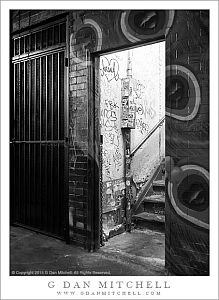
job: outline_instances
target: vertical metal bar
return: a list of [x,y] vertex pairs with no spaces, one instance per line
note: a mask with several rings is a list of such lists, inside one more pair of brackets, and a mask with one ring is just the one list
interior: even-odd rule
[[55,214],[54,212],[56,208],[56,203],[53,203],[53,192],[54,188],[57,188],[53,186],[53,145],[50,146],[51,150],[51,169],[50,178],[51,176],[50,181],[51,182],[50,189],[51,187],[50,194],[50,205],[51,207],[49,208],[50,214],[49,218],[50,220],[50,230],[51,228],[53,233],[54,231],[54,223],[55,219],[54,221]]
[[[37,84],[36,76],[37,76],[36,70],[37,68],[36,59],[34,59],[35,69],[35,76],[34,80],[35,78],[34,83],[35,88],[34,93],[34,142],[36,139],[36,124],[37,126],[36,121],[36,100]],[[35,147],[34,150],[35,152]]]
[[26,220],[27,219],[26,214],[26,207],[27,205],[26,200],[27,198],[26,193],[27,195],[26,189],[27,191],[26,184],[26,177],[27,179],[26,172],[26,144],[24,144],[22,145],[23,157],[22,155],[23,159],[23,163],[22,161],[23,165],[22,166],[23,170],[22,185],[23,197],[22,195],[23,204],[22,209],[23,217],[23,221],[25,225],[27,223]]
[[[49,199],[48,186],[48,170],[47,172],[48,164],[48,158],[47,160],[48,152],[48,145],[45,145],[45,173],[46,191],[46,195],[45,199],[46,199],[45,205],[46,217],[45,226],[47,230],[48,228],[48,210],[49,212],[48,203]],[[45,79],[45,103],[46,113],[45,115],[46,119],[45,124],[45,138],[47,141],[48,137],[48,131],[47,133],[48,126],[47,121],[48,123],[47,113],[48,115],[48,57],[46,54],[45,66],[46,70]],[[47,35],[47,30],[46,32],[46,37]],[[47,39],[46,40],[47,42]]]
[[15,127],[16,125],[16,116],[15,112],[16,106],[16,78],[15,74],[16,64],[12,65],[14,66],[14,100],[13,107],[14,105],[13,118],[13,139],[15,139],[16,135]]
[[24,98],[24,104],[23,102],[24,108],[24,134],[23,136],[25,141],[26,139],[26,112],[25,108],[26,102],[26,84],[25,86],[26,80],[26,75],[25,77],[26,69],[26,62],[24,62],[24,96],[23,94]]
[[18,203],[18,220],[20,223],[21,219],[21,152],[20,150],[21,144],[16,145],[18,146],[18,158],[19,156],[18,161],[18,175],[19,179],[17,180],[19,180],[18,191],[18,200],[19,198]]
[[[41,160],[42,156],[41,154],[42,146],[40,142],[39,147],[39,152],[40,150],[39,157],[39,179],[38,177],[39,183],[39,189],[40,191],[38,196],[39,198],[39,210],[40,220],[40,224],[42,227],[43,229],[43,222],[42,205],[42,170],[41,172],[42,164]],[[39,88],[40,106],[40,127],[40,141],[42,141],[42,111],[41,113],[42,107],[42,59],[40,56],[39,64],[39,68],[40,68],[39,72],[39,76],[40,84]],[[41,33],[41,47],[42,45],[42,31]]]
[[40,79],[39,77],[40,83],[39,91],[40,103],[40,109],[39,107],[40,113],[40,130],[39,128],[40,132],[40,142],[42,139],[41,131],[42,127],[42,115],[41,111],[42,103],[41,105],[42,99],[42,71],[41,67],[42,59],[40,56],[39,69],[40,67],[39,74]]
[[[33,202],[34,220],[35,220],[34,224],[37,228],[38,226],[38,218],[37,220],[38,214],[37,215],[38,207],[37,195],[38,197],[37,181],[38,179],[36,175],[36,148],[37,146],[34,142],[33,147],[33,200],[34,198]],[[36,115],[37,109],[37,59],[34,59],[34,64],[35,68],[34,73],[34,141],[38,140],[37,139],[37,119]],[[35,51],[36,49],[36,32],[35,34]]]
[[21,92],[21,71],[20,64],[22,63],[19,63],[18,66],[19,66],[18,75],[18,88],[19,86],[18,91],[19,91],[18,94],[18,100],[17,98],[18,104],[18,139],[20,142],[20,135],[21,137],[20,133],[21,127],[20,108],[20,104],[21,100],[20,102],[21,94],[20,96]]
[[[53,93],[54,81],[53,66],[54,58],[54,54],[52,54],[51,57],[51,140],[53,140],[53,120],[54,122],[53,117]],[[54,33],[54,30],[53,31]]]
[[[28,210],[29,214],[28,219],[29,219],[29,223],[31,226],[31,144],[29,144],[28,158],[28,188],[29,186],[28,195]],[[31,64],[31,60],[28,61],[29,69],[28,75],[29,77],[29,97],[28,102],[29,100],[29,107],[28,105],[29,111],[29,125],[28,123],[29,131],[29,142],[31,139],[31,97],[32,91],[31,78],[32,68]],[[30,39],[29,37],[29,41],[30,43]]]
[[32,192],[33,198],[32,206],[34,217],[35,218],[33,218],[35,222],[34,221],[34,226],[38,227],[36,226],[38,225],[37,222],[37,211],[36,194],[36,144],[34,144],[36,143],[32,144],[33,150],[33,175],[32,173],[33,179],[33,194]]
[[[53,143],[51,146],[51,171],[50,175],[51,185],[50,196],[51,194],[50,206],[51,204],[50,211],[51,212],[50,219],[50,224],[52,231],[53,233],[54,231],[54,224],[53,219],[54,221],[56,207],[56,203],[53,202],[53,191],[56,187],[53,186],[53,156],[54,156],[53,152],[54,148]],[[53,83],[54,78],[53,69],[54,56],[52,53],[51,58],[51,72],[50,76],[51,80],[51,118],[51,140],[53,140],[53,91],[54,81]],[[52,32],[52,38],[53,40],[54,29]]]
[[59,58],[60,52],[58,52],[58,56],[57,63],[58,64],[57,69],[58,72],[57,76],[58,78],[57,82],[58,80],[57,95],[57,104],[58,108],[57,106],[58,112],[58,121],[57,119],[58,125],[58,141],[60,138],[60,132],[59,125],[60,127],[59,120],[59,114],[60,116],[59,111],[59,100],[60,102],[59,91],[60,78],[59,69]]
[[[60,53],[58,51],[57,56],[57,111],[57,125],[58,123],[57,130],[58,130],[57,137],[58,141],[60,139],[59,128],[60,124],[59,119],[59,103],[60,99],[59,94],[60,75],[59,64],[59,57]],[[62,199],[61,195],[60,194],[59,181],[60,183],[60,168],[59,164],[60,156],[60,146],[58,143],[57,154],[57,166],[58,164],[57,173],[57,181],[58,179],[57,194],[58,195],[57,199],[59,207],[59,218],[62,218],[62,214],[60,213],[62,210],[62,204],[60,200]],[[60,226],[62,226],[62,220],[59,220],[58,225],[58,230],[62,233]],[[58,35],[58,40],[60,40],[59,36]],[[60,28],[59,26],[58,28]]]
[[32,91],[31,80],[32,67],[31,66],[31,61],[27,62],[29,63],[29,142],[31,139],[31,95]]
[[29,198],[28,204],[29,218],[29,222],[30,226],[32,224],[31,219],[31,144],[29,144],[28,162],[28,179],[29,191],[28,195],[29,193],[28,197],[29,195],[28,200]]
[[48,77],[47,79],[48,75],[47,77],[48,73],[47,75],[48,69],[48,65],[47,67],[48,61],[48,57],[46,54],[46,74],[45,78],[46,88],[45,94],[46,98],[46,115],[45,113],[46,117],[46,123],[45,121],[46,125],[46,140],[48,139],[47,128],[48,127],[47,120],[48,106],[48,102],[47,104],[48,100]]
[[[15,188],[15,178],[16,180],[15,171],[15,146],[16,145],[12,144],[10,146],[10,171],[12,183],[10,180],[10,210],[11,208],[10,217],[10,221],[11,223],[15,221],[15,193],[16,195]],[[14,140],[15,136],[15,78],[16,80],[15,73],[15,64],[11,65],[13,66],[13,116],[12,115],[9,117],[13,118],[12,127],[13,125],[13,132],[11,138],[12,139]],[[13,40],[14,44],[14,52],[15,50],[15,43]],[[12,99],[10,99],[11,100],[12,102]]]
[[48,190],[48,172],[47,174],[48,161],[47,156],[48,158],[48,146],[47,144],[43,147],[45,147],[44,152],[45,150],[45,189],[46,191],[45,200],[46,198],[45,203],[45,210],[46,214],[45,227],[46,231],[48,228],[48,210],[49,212],[48,205],[48,197],[49,199]]
[[[22,220],[25,224],[26,222],[26,213],[25,215],[26,207],[26,199],[25,180],[25,154],[26,146],[24,143],[22,146],[21,144],[22,156],[22,160],[23,158],[22,165],[23,170],[22,173],[22,179],[21,177],[22,183],[22,187],[21,192],[22,190],[22,196],[21,198],[23,203],[22,204]],[[26,120],[25,113],[25,106],[26,100],[25,102],[26,93],[25,88],[26,90],[25,81],[26,80],[25,73],[26,70],[25,65],[25,60],[23,63],[23,74],[22,78],[23,84],[23,91],[22,89],[23,96],[22,94],[23,102],[23,123],[22,121],[23,126],[22,128],[23,132],[22,135],[24,141],[25,139],[25,124]]]
[[59,156],[60,146],[58,143],[57,150],[57,163],[56,161],[57,167],[57,183],[58,181],[57,190],[57,196],[58,206],[59,212],[58,216],[59,214],[58,226],[58,230],[60,230],[60,226],[62,222],[62,220],[60,220],[60,219],[62,215],[60,212],[62,211],[62,206],[61,206],[62,204],[60,200],[62,199],[61,195],[60,194],[60,190],[59,186],[60,182],[59,180],[60,178],[59,167],[60,169],[59,162]]

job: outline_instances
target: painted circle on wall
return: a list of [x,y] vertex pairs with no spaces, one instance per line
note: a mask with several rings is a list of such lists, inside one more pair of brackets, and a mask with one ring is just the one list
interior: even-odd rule
[[71,40],[73,37],[76,41],[77,48],[80,45],[81,48],[88,50],[91,52],[100,51],[102,47],[102,31],[98,23],[94,20],[89,18],[85,18],[83,22],[78,26],[78,30],[74,33],[71,36]]
[[175,184],[169,180],[168,185],[168,195],[172,206],[178,215],[190,222],[202,228],[209,229],[209,175],[208,171],[204,168],[198,165],[184,165],[180,167],[182,171],[180,181]]
[[163,34],[167,35],[169,30],[172,25],[174,18],[174,10],[134,10],[122,12],[121,17],[121,28],[123,33],[127,39],[131,42],[136,42],[141,41],[148,38],[154,38],[159,36]]
[[96,34],[93,28],[92,27],[84,26],[77,31],[75,35],[76,42],[79,46],[80,45],[84,44],[84,47],[90,51],[91,51],[96,48]]
[[178,190],[178,194],[179,202],[189,209],[196,211],[205,211],[209,206],[209,186],[207,182],[200,174],[192,173],[186,176],[180,183],[177,190]]
[[199,84],[194,74],[187,68],[181,65],[168,65],[166,68],[166,115],[182,121],[188,121],[193,119],[197,115],[201,101],[201,97],[200,88]]

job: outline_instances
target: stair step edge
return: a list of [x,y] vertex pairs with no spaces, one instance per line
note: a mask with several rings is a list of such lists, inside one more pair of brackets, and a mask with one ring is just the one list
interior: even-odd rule
[[165,197],[157,195],[150,195],[152,196],[145,197],[143,201],[143,202],[154,203],[165,203]]
[[136,219],[148,221],[150,221],[164,223],[165,223],[165,217],[164,215],[160,215],[156,214],[143,212],[144,213],[136,214],[138,215],[133,215],[133,218]]
[[165,181],[163,180],[157,180],[153,181],[153,186],[165,187]]

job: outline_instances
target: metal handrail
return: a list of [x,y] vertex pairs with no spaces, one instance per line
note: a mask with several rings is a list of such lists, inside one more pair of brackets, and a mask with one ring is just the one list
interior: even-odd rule
[[165,119],[165,115],[151,130],[141,143],[137,146],[131,151],[130,156],[133,156],[138,149],[145,143],[148,139],[156,130],[164,121]]

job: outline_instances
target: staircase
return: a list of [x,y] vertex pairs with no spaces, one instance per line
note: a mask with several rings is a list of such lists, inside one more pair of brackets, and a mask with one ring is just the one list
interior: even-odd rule
[[135,229],[140,227],[159,230],[164,231],[165,229],[165,186],[164,173],[164,169],[161,164],[155,171],[147,182],[138,196],[133,210],[132,220],[135,225]]

